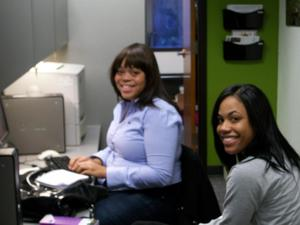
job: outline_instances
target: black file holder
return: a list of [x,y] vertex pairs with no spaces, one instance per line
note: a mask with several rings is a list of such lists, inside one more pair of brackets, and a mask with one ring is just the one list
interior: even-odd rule
[[262,58],[262,54],[264,43],[265,42],[261,41],[251,44],[246,45],[242,45],[227,41],[223,41],[223,49],[224,59],[227,60],[258,60]]
[[262,9],[247,13],[241,13],[227,9],[223,9],[223,25],[225,29],[230,30],[241,30],[252,29],[256,30],[262,27],[263,22],[264,10]]

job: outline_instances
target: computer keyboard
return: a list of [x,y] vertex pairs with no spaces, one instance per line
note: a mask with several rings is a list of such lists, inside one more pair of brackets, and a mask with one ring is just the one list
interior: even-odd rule
[[59,156],[57,157],[50,157],[45,159],[45,162],[47,166],[50,170],[58,169],[62,169],[69,170],[68,167],[68,166],[70,159],[68,156]]

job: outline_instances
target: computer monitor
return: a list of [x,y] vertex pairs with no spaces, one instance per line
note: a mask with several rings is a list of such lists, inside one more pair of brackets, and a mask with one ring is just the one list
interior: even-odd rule
[[0,200],[1,198],[0,205],[0,224],[11,225],[22,225],[22,218],[20,201],[19,178],[19,166],[17,152],[15,148],[0,148],[0,171],[1,183]]
[[52,149],[61,152],[65,152],[65,141],[64,102],[62,94],[44,94],[46,95],[34,96],[2,96],[3,108],[9,132],[7,139],[8,142],[18,149],[18,155],[38,154],[47,149]]
[[8,134],[8,130],[6,122],[6,120],[3,108],[2,101],[0,98],[0,147],[4,147],[6,143],[5,140]]

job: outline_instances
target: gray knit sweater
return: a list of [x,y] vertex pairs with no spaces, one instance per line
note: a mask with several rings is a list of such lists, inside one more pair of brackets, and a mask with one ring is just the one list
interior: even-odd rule
[[287,173],[275,171],[270,167],[265,173],[266,161],[259,159],[254,159],[248,162],[246,158],[245,160],[234,166],[231,170],[227,178],[226,185],[226,192],[224,206],[224,210],[222,216],[207,223],[210,225],[247,225],[251,224],[256,225],[300,225],[300,173],[298,169],[293,167],[293,173]]

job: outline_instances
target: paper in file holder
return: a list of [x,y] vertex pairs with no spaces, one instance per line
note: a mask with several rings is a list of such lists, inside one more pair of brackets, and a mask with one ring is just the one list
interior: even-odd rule
[[227,60],[258,60],[262,58],[262,54],[263,48],[264,43],[257,34],[257,30],[232,30],[231,34],[226,36],[225,40],[223,43],[223,49],[224,59]]
[[262,27],[264,14],[263,5],[251,5],[245,4],[243,5],[227,5],[226,9],[223,9],[223,24],[224,28],[228,30],[239,29],[258,29]]

